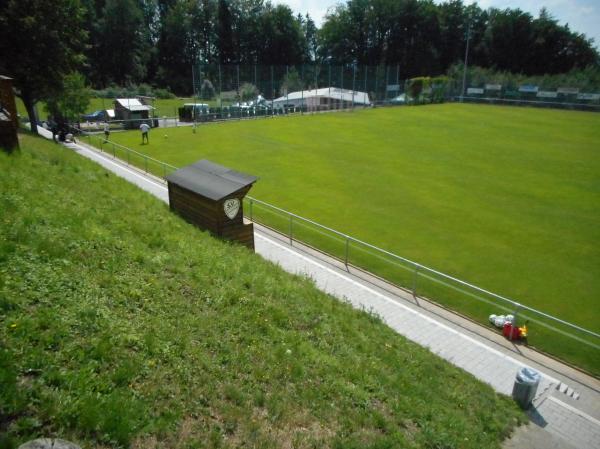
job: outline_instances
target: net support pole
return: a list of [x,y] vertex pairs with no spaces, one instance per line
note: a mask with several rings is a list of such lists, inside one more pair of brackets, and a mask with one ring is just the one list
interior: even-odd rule
[[377,101],[378,89],[378,83],[379,69],[379,65],[376,66],[375,77],[375,102]]
[[329,61],[328,68],[328,88],[329,92],[328,101],[329,110],[331,110],[331,65]]
[[274,99],[275,95],[274,90],[274,66],[272,65],[270,66],[271,76],[271,99],[272,97],[271,104],[271,115],[274,115]]
[[[341,91],[343,91],[343,65],[342,63],[340,71],[341,73]],[[343,92],[341,92],[340,95],[341,102],[340,109],[343,109],[344,106],[343,101]]]
[[304,97],[303,93],[304,89],[304,64],[302,64],[301,67],[301,101],[300,108],[301,116],[303,113]]
[[352,95],[352,110],[354,110],[355,104],[355,90],[356,72],[356,64],[354,64],[353,67],[353,76]]

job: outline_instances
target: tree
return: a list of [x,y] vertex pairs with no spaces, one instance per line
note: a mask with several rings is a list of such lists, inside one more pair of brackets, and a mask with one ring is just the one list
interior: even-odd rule
[[215,89],[211,81],[207,79],[204,79],[200,87],[200,98],[204,100],[211,100],[214,98],[215,94]]
[[281,86],[281,95],[286,95],[291,92],[298,91],[304,88],[303,82],[299,74],[295,68],[291,68],[286,74],[283,78]]
[[217,36],[217,43],[219,50],[219,62],[222,64],[228,64],[236,61],[237,57],[235,50],[233,36],[233,18],[229,0],[219,0],[218,5]]
[[463,59],[469,19],[468,18],[462,0],[451,0],[439,5],[440,38],[440,65],[444,68],[448,68],[452,64]]
[[91,91],[86,85],[84,76],[79,73],[75,72],[65,76],[62,90],[46,101],[46,108],[48,113],[56,120],[62,121],[67,120],[71,121],[78,120],[80,116],[84,113],[89,105],[91,95]]
[[32,132],[37,133],[37,118],[35,114],[35,105],[38,101],[47,99],[62,89],[64,76],[81,67],[84,61],[83,50],[88,36],[83,27],[84,10],[81,6],[79,0],[54,0],[50,2],[42,2],[35,0],[4,0],[0,5],[0,71],[14,78],[18,96],[22,99],[30,119]]
[[306,15],[303,28],[306,44],[305,57],[308,62],[315,62],[317,57],[318,50],[317,29],[315,23],[308,13]]
[[158,45],[159,57],[159,63],[158,78],[163,86],[167,86],[176,93],[183,94],[190,94],[193,90],[191,79],[192,71],[191,67],[196,61],[196,45],[193,38],[192,20],[195,4],[188,0],[178,0],[164,13]]
[[250,83],[245,83],[241,85],[240,90],[240,97],[242,101],[247,101],[254,100],[258,96],[259,92],[256,86]]
[[283,65],[301,64],[304,60],[304,54],[306,46],[301,23],[293,14],[291,9],[287,6],[283,5],[272,6],[271,4],[267,4],[261,16],[260,30],[261,40],[257,45],[256,52],[258,55],[258,62],[266,64]]
[[136,0],[106,0],[99,26],[99,58],[96,62],[96,69],[104,86],[110,82],[114,82],[121,86],[131,82],[140,82],[146,74],[146,64],[150,58],[149,47],[145,29],[143,13]]

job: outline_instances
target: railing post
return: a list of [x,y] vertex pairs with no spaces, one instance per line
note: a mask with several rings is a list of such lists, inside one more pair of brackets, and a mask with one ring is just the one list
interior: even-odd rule
[[293,215],[290,215],[289,228],[289,235],[290,245],[293,246]]
[[[513,315],[513,320],[512,324],[513,328],[517,327],[517,317],[518,313],[521,308],[521,304],[517,303],[516,302],[516,307],[514,312]],[[509,334],[508,338],[509,340],[513,340],[513,332],[511,328],[511,332]]]
[[419,268],[420,268],[419,265],[416,265],[415,268],[413,275],[413,280],[412,291],[413,297],[416,297],[417,295],[417,283]]
[[349,238],[348,236],[344,236],[346,237],[345,244],[345,257],[344,259],[346,268],[348,267],[349,251]]
[[113,158],[116,158],[116,155],[115,146],[113,142],[112,146],[113,154]]
[[144,159],[145,161],[145,173],[148,173],[148,158],[146,155]]
[[251,199],[249,199],[249,211],[250,221],[253,221],[253,200]]
[[128,147],[127,152],[127,164],[130,165],[131,165],[130,162],[130,151]]

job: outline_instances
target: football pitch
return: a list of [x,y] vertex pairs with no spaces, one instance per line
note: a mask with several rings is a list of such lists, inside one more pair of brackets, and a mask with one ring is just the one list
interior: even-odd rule
[[142,145],[139,131],[111,133],[111,140],[179,167],[204,158],[260,177],[250,195],[417,262],[597,332],[600,324],[600,115],[592,113],[482,105],[443,104],[420,107],[382,108],[358,111],[209,124],[198,127],[195,134],[190,127],[151,130],[149,145]]

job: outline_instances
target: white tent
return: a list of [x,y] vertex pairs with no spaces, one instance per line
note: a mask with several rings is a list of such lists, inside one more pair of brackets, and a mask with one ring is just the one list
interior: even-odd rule
[[273,100],[273,108],[296,107],[305,106],[310,109],[325,109],[355,106],[367,106],[371,104],[367,93],[334,87],[326,87],[324,88],[292,92],[286,95]]

